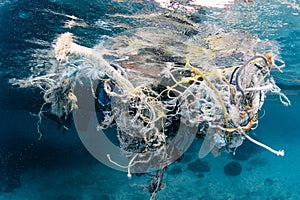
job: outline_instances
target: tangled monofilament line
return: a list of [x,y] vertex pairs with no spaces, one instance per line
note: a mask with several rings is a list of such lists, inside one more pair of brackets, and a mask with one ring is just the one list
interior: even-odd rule
[[[273,68],[281,68],[276,66],[271,51],[263,55],[255,55],[241,65],[226,67],[217,66],[208,69],[194,63],[190,63],[189,58],[186,58],[186,63],[182,65],[174,65],[167,63],[161,74],[161,83],[151,83],[137,86],[127,77],[126,70],[119,64],[117,59],[111,63],[104,59],[105,50],[102,52],[76,44],[71,33],[65,33],[58,37],[54,48],[59,69],[57,73],[33,77],[23,80],[12,80],[13,84],[23,87],[35,86],[41,88],[44,93],[45,104],[51,104],[51,112],[59,117],[68,116],[73,110],[77,109],[77,98],[73,91],[76,84],[83,84],[83,79],[89,80],[92,88],[93,82],[98,80],[102,85],[102,95],[107,96],[110,106],[103,112],[102,122],[100,119],[98,128],[103,129],[115,125],[117,130],[117,138],[124,155],[131,158],[128,166],[121,166],[108,155],[108,160],[112,163],[128,170],[128,177],[131,177],[131,168],[138,168],[144,163],[149,164],[148,169],[155,168],[159,171],[163,170],[171,163],[170,156],[176,149],[168,150],[168,146],[176,135],[178,130],[176,126],[180,122],[196,130],[194,134],[204,139],[199,152],[199,158],[205,157],[209,152],[217,154],[223,151],[234,153],[243,142],[245,138],[277,155],[284,156],[284,150],[277,151],[251,138],[248,133],[257,126],[258,120],[258,113],[262,106],[267,93],[277,93],[284,105],[289,105],[290,101],[280,90],[270,73]],[[156,193],[161,183],[161,176],[153,180],[153,188],[148,190]],[[99,104],[103,104],[98,98],[95,91],[91,89],[93,96],[97,99]],[[41,119],[44,104],[39,115]]]
[[[118,89],[116,93],[105,81],[105,91],[110,97],[114,97],[117,105],[113,115],[105,117],[113,118],[109,122],[115,121],[120,133],[119,138],[128,139],[124,134],[130,136],[132,141],[138,136],[147,143],[162,143],[161,136],[161,119],[179,116],[191,126],[198,126],[204,122],[209,125],[204,134],[213,133],[219,135],[222,141],[212,141],[222,146],[216,146],[221,150],[231,151],[240,145],[244,137],[252,127],[257,121],[258,110],[262,107],[266,92],[272,92],[280,95],[280,100],[286,105],[290,104],[285,95],[281,93],[270,73],[271,68],[276,67],[270,53],[263,55],[256,55],[241,66],[237,66],[207,70],[201,70],[201,66],[194,66],[187,61],[185,66],[167,67],[160,73],[169,81],[169,85],[159,93],[151,88],[151,85],[140,87],[134,87],[132,83],[122,75],[121,71],[110,65],[98,51],[74,43],[72,34],[66,33],[58,37],[55,47],[56,58],[66,67],[60,78],[58,74],[49,74],[42,76],[34,77],[24,80],[19,80],[14,82],[22,87],[33,86],[39,86],[44,92],[45,102],[51,104],[53,113],[60,117],[69,113],[76,108],[76,97],[72,92],[73,83],[81,77],[86,76],[92,80],[99,79],[105,79],[114,83]],[[181,107],[174,113],[169,113],[170,108]],[[71,56],[76,56],[76,61],[70,61]],[[161,96],[167,96],[164,101],[159,100]],[[208,135],[207,138],[216,138]],[[151,136],[145,136],[151,132]]]

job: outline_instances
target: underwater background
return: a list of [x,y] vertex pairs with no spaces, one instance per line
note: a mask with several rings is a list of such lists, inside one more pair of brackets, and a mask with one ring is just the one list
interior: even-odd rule
[[[73,123],[69,122],[69,130],[65,130],[56,120],[48,117],[43,118],[41,128],[43,135],[40,140],[37,130],[37,119],[34,115],[43,104],[41,91],[33,88],[23,89],[12,86],[8,80],[12,78],[23,78],[31,75],[31,70],[36,59],[36,49],[49,49],[56,36],[71,29],[64,22],[73,14],[90,26],[79,26],[72,29],[83,45],[91,47],[99,43],[105,38],[121,33],[126,28],[116,25],[130,22],[112,21],[108,14],[120,13],[128,15],[155,9],[156,3],[120,2],[89,0],[76,1],[66,0],[25,0],[5,1],[1,0],[0,5],[0,79],[0,195],[0,199],[43,199],[47,200],[70,199],[149,199],[149,193],[141,188],[131,185],[146,183],[147,177],[141,176],[128,179],[125,173],[114,170],[102,164],[89,154],[80,141]],[[258,128],[250,135],[277,149],[285,149],[285,157],[278,157],[248,141],[238,148],[235,156],[223,152],[218,158],[210,155],[200,160],[198,159],[199,141],[195,140],[180,162],[173,163],[166,172],[165,189],[158,193],[157,199],[296,199],[300,199],[300,152],[299,148],[300,100],[300,1],[261,1],[248,4],[241,4],[222,9],[204,8],[205,14],[204,18],[212,23],[220,23],[234,29],[248,32],[264,40],[276,41],[281,59],[287,64],[282,73],[274,73],[274,78],[291,102],[291,106],[283,106],[276,96],[268,96],[263,107],[265,114],[260,120]],[[227,170],[228,163],[237,165]]]

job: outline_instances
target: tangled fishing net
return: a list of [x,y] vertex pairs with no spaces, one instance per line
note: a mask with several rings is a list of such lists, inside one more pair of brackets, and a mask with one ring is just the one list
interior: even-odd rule
[[114,126],[119,147],[122,151],[124,156],[129,158],[129,163],[125,166],[115,161],[111,155],[107,153],[107,158],[111,163],[127,170],[130,178],[132,173],[156,170],[147,189],[151,192],[153,197],[162,186],[162,176],[167,166],[181,157],[187,147],[177,148],[188,144],[184,139],[191,132],[195,136],[204,140],[200,148],[198,157],[202,158],[211,152],[216,155],[223,151],[234,153],[242,143],[246,139],[280,156],[285,155],[283,150],[277,151],[251,138],[248,133],[258,125],[258,112],[262,107],[267,94],[272,93],[278,94],[280,100],[285,106],[290,104],[288,98],[282,93],[271,75],[271,70],[280,70],[284,65],[273,52],[260,47],[270,45],[250,35],[228,29],[221,29],[205,23],[199,24],[188,18],[184,18],[170,13],[143,16],[132,16],[116,15],[111,17],[122,18],[131,18],[140,26],[147,23],[147,27],[138,28],[109,39],[93,48],[89,48],[76,43],[76,37],[71,33],[65,33],[58,36],[55,42],[54,49],[55,57],[57,61],[53,63],[51,69],[41,75],[36,75],[24,80],[12,80],[12,83],[24,87],[34,86],[39,88],[43,91],[45,103],[38,116],[42,116],[44,106],[50,106],[51,113],[61,118],[67,118],[71,112],[77,109],[77,96],[74,92],[76,85],[90,85],[90,91],[94,96],[98,122],[95,126],[101,131]]

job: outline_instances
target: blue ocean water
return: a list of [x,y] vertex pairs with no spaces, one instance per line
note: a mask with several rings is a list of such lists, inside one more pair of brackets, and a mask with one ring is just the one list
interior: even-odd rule
[[[88,24],[93,24],[88,28],[76,27],[71,30],[78,36],[80,43],[91,47],[100,42],[104,36],[113,36],[125,30],[121,28],[113,28],[113,23],[125,23],[125,21],[112,22],[107,14],[131,14],[154,9],[154,3],[145,4],[136,2],[86,1],[15,0],[0,2],[0,46],[1,50],[0,71],[0,110],[1,114],[0,127],[0,199],[137,199],[149,199],[149,193],[141,188],[133,185],[147,183],[147,177],[141,176],[128,179],[126,174],[109,168],[92,157],[81,143],[73,123],[69,122],[67,132],[55,119],[44,117],[41,127],[44,136],[38,141],[37,118],[29,113],[37,113],[43,102],[42,95],[37,88],[21,89],[9,84],[9,79],[28,77],[35,61],[35,49],[49,49],[57,35],[70,30],[68,27],[63,27],[68,15],[73,15],[84,20]],[[199,145],[196,140],[179,162],[172,164],[166,173],[164,189],[158,193],[157,199],[300,199],[300,170],[299,134],[300,92],[299,86],[300,78],[299,70],[300,46],[300,1],[255,1],[255,4],[243,4],[235,8],[222,10],[205,7],[207,17],[215,23],[222,23],[236,29],[249,32],[263,39],[274,40],[278,43],[281,59],[287,63],[283,73],[274,74],[276,80],[292,103],[289,107],[282,106],[277,96],[268,96],[263,107],[265,114],[260,120],[258,128],[251,132],[251,136],[277,149],[283,148],[287,154],[283,157],[278,157],[263,149],[247,141],[238,149],[235,156],[224,153],[217,157],[210,155],[199,161],[198,157]],[[239,176],[229,176],[224,173],[224,167],[231,162],[237,162],[243,167]],[[193,168],[194,164],[203,166],[203,169]]]

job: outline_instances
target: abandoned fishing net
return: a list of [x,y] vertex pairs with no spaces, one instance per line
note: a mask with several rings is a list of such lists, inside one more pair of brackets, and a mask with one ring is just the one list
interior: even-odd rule
[[22,80],[13,79],[11,82],[22,87],[38,87],[42,90],[45,102],[39,114],[40,120],[44,111],[44,106],[48,106],[53,114],[61,118],[66,118],[74,111],[89,104],[85,102],[78,103],[84,94],[76,91],[76,87],[81,87],[93,97],[92,106],[95,110],[97,122],[92,125],[102,134],[109,135],[112,141],[119,149],[120,156],[127,158],[123,163],[114,157],[112,153],[105,153],[106,162],[110,163],[127,172],[129,177],[134,173],[142,173],[152,170],[156,171],[147,188],[155,196],[156,192],[162,187],[162,176],[166,167],[180,158],[187,149],[195,137],[203,139],[202,145],[199,149],[199,157],[202,158],[211,152],[215,155],[224,152],[234,153],[241,144],[247,139],[280,156],[285,155],[283,150],[277,151],[251,138],[248,133],[258,125],[258,112],[262,107],[267,94],[272,93],[278,94],[280,101],[285,105],[290,105],[289,100],[280,90],[271,74],[271,70],[280,70],[285,64],[277,58],[279,53],[270,49],[270,42],[265,42],[246,33],[224,28],[216,27],[207,23],[169,13],[159,13],[148,15],[135,16],[115,15],[110,17],[119,18],[131,18],[139,27],[108,39],[93,48],[89,48],[79,44],[73,34],[68,32],[58,36],[54,43],[52,52],[55,58],[48,69],[43,73],[34,74],[29,78]]

